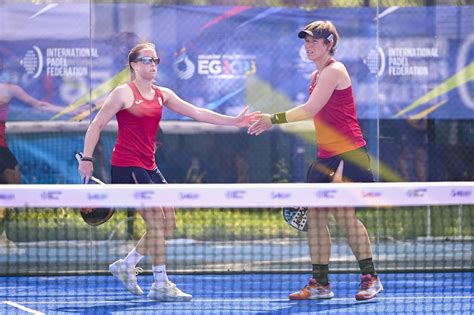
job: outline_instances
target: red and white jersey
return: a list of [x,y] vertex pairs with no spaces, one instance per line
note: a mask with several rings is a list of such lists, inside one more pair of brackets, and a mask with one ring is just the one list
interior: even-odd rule
[[155,155],[155,141],[157,133],[162,116],[162,112],[164,101],[163,94],[157,86],[153,86],[155,93],[154,99],[150,100],[144,98],[134,83],[130,81],[129,86],[133,92],[134,98],[132,106],[126,109],[119,111],[116,115],[118,126],[118,132],[117,141],[113,151],[111,164],[114,166],[125,167],[140,167],[148,170],[152,170],[156,168]]

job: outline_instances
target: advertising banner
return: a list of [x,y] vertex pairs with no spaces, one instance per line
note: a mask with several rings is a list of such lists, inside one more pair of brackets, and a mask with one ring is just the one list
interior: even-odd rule
[[[65,108],[57,113],[46,112],[15,99],[10,101],[8,121],[87,120],[97,112],[103,99],[115,86],[128,80],[127,51],[138,42],[147,41],[154,42],[162,60],[156,80],[158,85],[171,88],[182,98],[194,104],[227,114],[236,114],[245,105],[250,105],[251,109],[272,112],[288,109],[306,101],[308,96],[309,78],[316,66],[306,58],[302,40],[297,37],[298,31],[311,21],[321,19],[334,21],[341,37],[335,57],[345,63],[353,81],[358,113],[361,119],[383,119],[421,117],[436,119],[474,119],[474,39],[473,26],[474,7],[393,7],[377,11],[373,8],[320,9],[312,11],[276,7],[272,8],[184,6],[158,6],[142,4],[53,4],[40,6],[32,4],[5,4],[1,6],[0,54],[2,61],[0,84],[16,84],[33,97]],[[185,119],[176,113],[166,110],[164,119]]]

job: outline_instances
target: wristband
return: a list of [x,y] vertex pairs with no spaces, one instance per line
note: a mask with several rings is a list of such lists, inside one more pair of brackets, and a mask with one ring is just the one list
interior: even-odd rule
[[280,112],[271,115],[271,123],[273,124],[277,124],[288,123],[286,116],[286,112]]
[[91,157],[87,157],[81,156],[80,160],[83,161],[93,162],[93,158]]

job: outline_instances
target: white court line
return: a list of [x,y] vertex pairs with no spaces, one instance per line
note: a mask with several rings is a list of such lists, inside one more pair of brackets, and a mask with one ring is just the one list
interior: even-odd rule
[[44,315],[44,313],[31,309],[17,303],[9,301],[3,301],[3,303],[14,307],[32,314],[40,315]]
[[392,13],[400,8],[399,6],[394,6],[390,7],[385,10],[377,16],[378,19],[382,19],[381,18]]
[[[275,298],[271,299],[263,298],[239,298],[237,299],[233,298],[220,297],[216,298],[207,298],[203,299],[197,298],[193,298],[191,302],[260,302],[258,301],[267,302],[278,302],[284,301],[294,303],[299,303],[296,301],[292,301],[285,298]],[[474,299],[474,296],[422,296],[418,297],[414,296],[402,296],[398,297],[377,297],[372,300],[400,301],[415,300],[413,301],[428,300],[441,300],[464,299]],[[19,303],[26,304],[94,304],[98,303],[105,304],[123,303],[123,300],[106,300],[102,301],[99,300],[95,301],[67,301],[59,302],[61,301],[39,302],[21,302]],[[332,298],[324,301],[329,304],[332,301],[352,301],[355,303],[362,303],[365,301],[356,301],[355,298]],[[130,300],[127,302],[136,303],[141,303],[144,301],[151,301],[147,299],[138,299],[134,300]]]
[[57,6],[58,6],[58,3],[52,3],[48,5],[36,13],[31,16],[30,15],[30,19],[32,19],[36,17]]

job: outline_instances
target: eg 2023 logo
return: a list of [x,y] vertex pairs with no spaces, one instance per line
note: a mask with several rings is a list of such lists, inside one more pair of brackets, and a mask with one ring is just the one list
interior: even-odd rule
[[234,54],[228,54],[224,55],[216,54],[203,54],[197,56],[197,65],[187,56],[179,58],[176,63],[175,70],[178,77],[185,80],[189,79],[194,75],[196,70],[198,75],[216,79],[234,79],[245,78],[256,73],[257,68],[256,63],[256,56],[252,55]]

